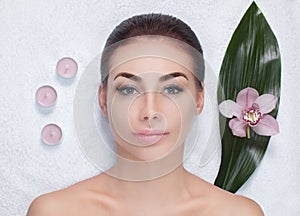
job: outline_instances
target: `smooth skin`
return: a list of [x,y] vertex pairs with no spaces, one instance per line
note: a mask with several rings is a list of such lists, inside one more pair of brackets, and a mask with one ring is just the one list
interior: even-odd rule
[[[132,59],[119,65],[109,74],[107,88],[98,87],[99,105],[104,115],[108,117],[116,142],[118,155],[134,161],[150,161],[166,157],[172,163],[165,163],[161,159],[160,166],[156,169],[155,164],[150,163],[149,167],[141,171],[141,178],[152,170],[162,169],[164,174],[157,172],[152,173],[152,179],[148,180],[134,181],[118,178],[110,174],[126,173],[129,177],[136,173],[135,167],[118,160],[115,166],[109,170],[89,179],[80,182],[64,189],[39,196],[32,202],[26,216],[115,216],[129,215],[134,216],[163,216],[167,215],[180,216],[258,216],[264,215],[259,205],[254,201],[248,198],[230,193],[207,182],[186,170],[182,164],[182,158],[184,147],[184,143],[192,118],[202,112],[204,100],[204,91],[197,88],[193,74],[183,66],[167,59],[150,57]],[[145,146],[139,143],[134,132],[149,127],[162,130],[167,132],[163,139],[153,144]],[[129,49],[128,45],[121,48],[119,53],[127,53],[121,49]],[[174,50],[173,52],[182,53],[182,50]],[[118,114],[121,107],[122,115]]]
[[[133,197],[127,200],[126,197],[118,196],[117,191],[114,195],[115,185],[119,180],[114,179],[104,173],[89,179],[85,180],[65,189],[40,196],[33,201],[28,211],[27,216],[94,216],[99,215],[120,216],[124,215],[137,216],[163,216],[167,215],[180,216],[191,216],[189,215],[201,216],[260,216],[264,215],[260,207],[253,200],[237,195],[232,194],[216,187],[194,175],[182,169],[182,167],[162,178],[166,180],[169,178],[173,179],[173,175],[180,170],[185,179],[186,187],[185,195],[179,198],[175,201],[168,200],[164,200],[164,203],[157,203],[156,200],[147,202],[142,201],[150,199],[142,194],[138,197]],[[158,201],[161,195],[165,196],[163,189],[161,192],[156,190]],[[136,188],[148,187],[136,184]],[[156,184],[153,180],[152,184]]]

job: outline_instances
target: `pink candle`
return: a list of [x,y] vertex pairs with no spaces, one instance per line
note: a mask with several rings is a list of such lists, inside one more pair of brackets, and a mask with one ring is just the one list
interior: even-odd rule
[[44,85],[46,86],[41,86],[36,92],[36,102],[40,105],[46,107],[52,106],[56,102],[57,96],[56,90],[52,87],[48,85]]
[[48,125],[44,126],[41,132],[41,138],[43,142],[44,143],[48,145],[55,145],[59,143],[62,137],[62,131],[60,127],[55,124],[51,124],[53,123],[49,124],[46,124]]
[[76,75],[78,68],[78,66],[75,60],[69,57],[65,57],[61,59],[60,59],[57,64],[56,67],[56,71],[59,76],[65,78],[72,78]]

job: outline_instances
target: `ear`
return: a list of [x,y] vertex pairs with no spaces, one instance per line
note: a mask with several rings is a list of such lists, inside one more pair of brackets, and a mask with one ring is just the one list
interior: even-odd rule
[[197,91],[196,96],[196,114],[199,115],[200,115],[203,109],[204,101],[204,84],[205,83],[201,82],[202,87],[201,91],[199,90]]
[[107,93],[106,89],[104,89],[102,84],[101,84],[98,89],[98,102],[104,116],[107,116],[108,115],[107,110]]

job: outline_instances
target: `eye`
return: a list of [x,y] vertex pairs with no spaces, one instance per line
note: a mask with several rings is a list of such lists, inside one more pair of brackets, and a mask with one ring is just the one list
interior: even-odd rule
[[173,85],[171,86],[165,87],[163,91],[164,93],[171,94],[178,94],[178,93],[183,91],[184,90],[180,87]]
[[134,87],[128,86],[121,86],[123,87],[118,87],[117,90],[119,92],[122,94],[126,95],[130,95],[137,94],[138,92]]

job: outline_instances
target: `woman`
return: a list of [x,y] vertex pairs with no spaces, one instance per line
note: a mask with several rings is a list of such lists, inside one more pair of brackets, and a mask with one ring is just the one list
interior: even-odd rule
[[182,164],[185,140],[190,129],[194,118],[202,112],[204,100],[204,66],[201,46],[193,31],[182,21],[172,16],[159,14],[137,15],[125,21],[116,27],[107,40],[101,61],[101,71],[102,83],[99,87],[98,93],[99,105],[104,116],[108,118],[116,144],[116,152],[118,156],[114,166],[105,172],[64,189],[40,196],[33,201],[28,211],[28,216],[67,215],[77,216],[82,215],[207,215],[239,215],[263,215],[261,208],[253,201],[245,197],[232,194],[214,186],[198,177],[186,171]]

